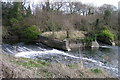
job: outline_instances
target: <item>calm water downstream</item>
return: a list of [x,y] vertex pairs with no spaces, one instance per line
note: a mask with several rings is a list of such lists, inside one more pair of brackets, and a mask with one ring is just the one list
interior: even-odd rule
[[74,63],[78,63],[82,60],[85,67],[98,68],[98,67],[101,68],[105,69],[107,71],[114,76],[118,76],[118,49],[120,49],[120,47],[116,46],[102,46],[102,47],[98,49],[84,48],[77,49],[73,51],[69,52],[66,52],[59,50],[51,48],[48,47],[42,44],[30,45],[26,45],[22,43],[20,43],[18,44],[10,45],[6,44],[5,43],[2,47],[3,52],[9,54],[13,54],[17,57],[21,57],[34,59],[43,60],[51,62],[62,62],[67,64]]

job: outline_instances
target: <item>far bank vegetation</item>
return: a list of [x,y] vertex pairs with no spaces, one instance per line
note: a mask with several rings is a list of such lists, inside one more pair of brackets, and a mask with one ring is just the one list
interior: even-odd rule
[[[25,2],[27,1],[21,2],[2,2],[2,9],[3,29],[3,39],[17,40],[21,41],[26,40],[26,41],[36,39],[42,32],[42,35],[48,36],[52,38],[62,39],[60,40],[62,40],[66,38],[77,39],[77,40],[82,39],[86,37],[90,39],[90,40],[94,40],[97,39],[97,35],[101,32],[106,29],[110,34],[115,41],[118,41],[120,36],[119,33],[119,28],[120,30],[118,23],[118,10],[115,6],[107,4],[105,4],[99,7],[89,4],[84,4],[80,2],[55,2],[53,3],[48,0],[47,2],[43,3],[42,2],[37,4],[35,5],[37,6],[30,6],[35,4],[30,3]],[[114,37],[112,36],[114,33]],[[102,37],[104,35],[103,33]],[[27,31],[27,35],[26,33]]]

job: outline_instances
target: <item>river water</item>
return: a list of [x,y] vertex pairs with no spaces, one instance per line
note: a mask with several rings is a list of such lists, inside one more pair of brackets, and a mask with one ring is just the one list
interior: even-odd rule
[[120,48],[120,47],[116,46],[102,46],[98,49],[94,48],[79,48],[70,52],[66,52],[61,50],[56,50],[58,49],[51,48],[39,43],[39,44],[30,45],[26,45],[23,43],[19,43],[17,44],[11,45],[7,44],[3,44],[2,47],[2,51],[5,53],[15,55],[17,57],[29,58],[33,59],[44,60],[50,62],[61,62],[66,64],[75,63],[80,63],[81,59],[82,60],[85,67],[94,68],[101,68],[105,70],[110,74],[113,76],[117,77],[118,75],[118,60],[119,54],[118,56],[118,51]]

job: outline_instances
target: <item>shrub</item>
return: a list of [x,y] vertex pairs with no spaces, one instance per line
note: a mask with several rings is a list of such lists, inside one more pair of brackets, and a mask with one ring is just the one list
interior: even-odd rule
[[81,40],[81,41],[85,43],[89,43],[88,44],[93,41],[95,40],[91,37],[87,37]]
[[105,25],[101,27],[101,30],[108,30],[109,28],[109,26]]
[[24,38],[27,39],[31,40],[36,39],[39,37],[37,36],[41,34],[40,33],[38,30],[38,27],[34,25],[33,26],[26,28],[23,33]]
[[84,42],[91,42],[92,40],[92,38],[86,37],[85,39],[84,37]]
[[13,17],[10,21],[12,24],[17,23],[18,23],[18,20],[14,18]]
[[109,30],[103,30],[99,33],[98,33],[97,37],[103,38],[111,40],[114,40],[114,34]]

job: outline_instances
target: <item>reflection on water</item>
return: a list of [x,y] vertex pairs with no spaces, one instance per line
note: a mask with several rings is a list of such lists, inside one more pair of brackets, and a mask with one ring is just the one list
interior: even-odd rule
[[107,53],[111,52],[111,48],[99,48],[100,51],[107,52]]
[[11,45],[5,44],[2,46],[3,51],[6,53],[11,54],[15,54],[16,57],[23,57],[28,58],[37,59],[53,62],[63,62],[67,64],[72,63],[76,63],[80,62],[81,58],[83,60],[83,64],[87,67],[93,67],[91,68],[100,67],[107,69],[105,70],[109,71],[112,75],[116,76],[117,75],[118,61],[118,49],[120,49],[119,47],[115,46],[102,46],[102,47],[98,49],[99,48],[81,48],[74,50],[70,52],[66,52],[59,50],[51,48],[48,47],[42,44],[32,45],[26,45],[22,43],[18,43],[20,44]]

